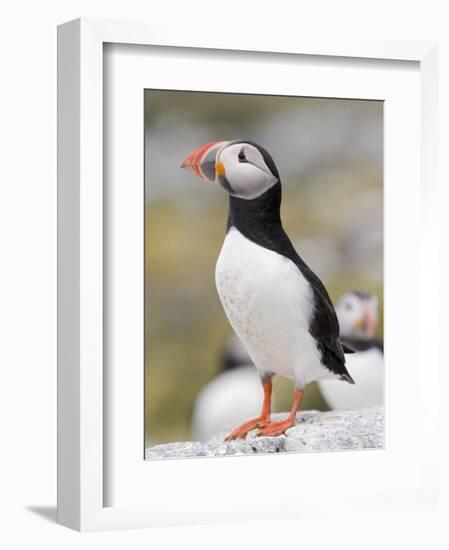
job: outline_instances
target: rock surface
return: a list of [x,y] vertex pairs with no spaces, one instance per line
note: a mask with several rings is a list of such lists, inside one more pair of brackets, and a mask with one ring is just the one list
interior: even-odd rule
[[[245,440],[227,442],[223,441],[226,434],[219,434],[206,443],[198,442],[181,442],[158,445],[146,449],[146,459],[184,458],[276,453],[285,452],[309,452],[366,449],[378,449],[384,447],[384,411],[382,406],[373,408],[351,411],[332,411],[328,412],[306,411],[297,414],[295,426],[287,430],[285,434],[277,437],[256,437],[257,430],[250,432]],[[285,418],[286,414],[273,414],[273,420],[280,420]]]

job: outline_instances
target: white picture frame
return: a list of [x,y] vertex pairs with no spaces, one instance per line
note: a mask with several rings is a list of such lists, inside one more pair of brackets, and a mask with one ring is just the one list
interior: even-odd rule
[[[365,59],[415,62],[419,88],[419,106],[415,103],[413,131],[419,132],[419,174],[415,173],[417,222],[427,249],[421,250],[419,283],[421,318],[438,317],[437,285],[423,298],[424,285],[438,268],[437,229],[434,213],[436,206],[436,171],[437,130],[436,85],[438,63],[436,42],[405,40],[398,41],[347,39],[338,43],[321,39],[314,41],[277,36],[268,38],[236,31],[230,39],[212,32],[194,40],[181,24],[164,30],[156,24],[84,19],[61,25],[58,32],[58,522],[77,530],[92,530],[254,519],[329,513],[338,504],[339,513],[361,507],[367,510],[400,506],[417,507],[435,502],[438,487],[436,442],[438,413],[436,401],[427,403],[423,418],[435,428],[426,432],[427,449],[413,458],[413,471],[396,486],[389,481],[379,489],[345,490],[337,484],[322,503],[322,486],[308,492],[306,501],[299,501],[297,488],[285,493],[282,501],[262,510],[256,504],[263,502],[261,494],[246,499],[240,494],[218,497],[205,484],[200,496],[178,495],[178,501],[169,506],[161,501],[132,502],[133,492],[117,505],[110,503],[109,473],[105,430],[111,410],[105,383],[104,338],[104,187],[103,174],[104,152],[104,44],[156,45],[162,48],[203,48],[207,51],[225,50],[231,56],[243,51],[260,53],[274,60],[276,55],[328,56],[362,64]],[[207,468],[212,476],[226,469],[223,479],[243,466],[235,459],[216,459],[208,461],[176,461],[177,474],[165,463],[160,464],[157,474],[159,481],[184,478],[203,475]],[[436,331],[421,323],[417,337],[427,356],[426,390],[437,393],[439,356]],[[136,461],[143,461],[142,455],[134,454],[133,462],[121,461],[131,469],[134,483],[140,479]],[[258,457],[257,461],[282,459],[285,472],[292,472],[294,457]],[[388,468],[388,458],[370,459],[372,467]],[[308,468],[313,461],[329,460],[315,455],[307,459]],[[133,430],[132,452],[139,446]],[[331,459],[343,463],[345,453]],[[417,379],[424,374],[416,364]],[[412,221],[403,213],[405,223]],[[131,404],[129,394],[123,398]],[[396,327],[386,324],[387,331]]]

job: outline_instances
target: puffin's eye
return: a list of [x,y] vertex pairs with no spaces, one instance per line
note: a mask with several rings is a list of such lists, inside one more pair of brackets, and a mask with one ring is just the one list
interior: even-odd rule
[[345,305],[345,309],[348,311],[352,310],[352,304],[350,302],[346,302]]
[[241,149],[238,155],[238,158],[239,162],[247,162],[247,160],[245,154],[244,149]]

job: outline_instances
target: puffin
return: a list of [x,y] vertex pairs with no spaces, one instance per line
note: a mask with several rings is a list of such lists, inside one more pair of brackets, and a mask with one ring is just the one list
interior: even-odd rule
[[384,365],[383,342],[375,337],[378,318],[378,300],[376,296],[365,292],[352,290],[343,294],[335,306],[340,326],[340,334],[342,341],[356,352],[347,357],[347,364],[356,383],[355,387],[335,381],[322,380],[318,383],[321,393],[330,408],[336,410],[366,408],[383,404],[384,392]]
[[340,326],[340,335],[343,341],[355,351],[366,351],[374,348],[383,353],[383,342],[375,337],[378,320],[378,297],[372,294],[357,290],[351,290],[344,293],[338,301],[335,307]]
[[[240,339],[233,333],[226,341],[223,351],[219,355],[217,365],[217,372],[213,378],[202,387],[195,399],[194,404],[191,423],[192,436],[195,441],[208,441],[212,438],[224,432],[230,427],[242,422],[250,417],[255,417],[259,412],[261,387],[258,375],[250,358]],[[275,407],[275,400],[273,395],[272,406]]]
[[[244,439],[250,431],[257,429],[257,436],[279,436],[294,425],[305,388],[310,382],[325,379],[335,379],[355,384],[345,365],[345,349],[340,339],[338,319],[331,300],[323,283],[298,254],[283,227],[280,214],[282,189],[279,172],[269,152],[263,147],[249,140],[215,141],[201,146],[186,157],[180,166],[197,176],[222,187],[229,195],[229,204],[226,234],[215,268],[216,288],[226,315],[234,331],[242,341],[257,370],[263,389],[263,402],[260,414],[238,426],[226,437],[226,441]],[[271,418],[272,379],[276,375],[292,380],[294,385],[294,397],[292,407],[286,419],[274,423]]]

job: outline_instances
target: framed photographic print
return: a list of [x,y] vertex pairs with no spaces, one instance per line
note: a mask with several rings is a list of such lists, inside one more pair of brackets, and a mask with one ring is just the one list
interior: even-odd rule
[[[383,347],[380,297],[383,293],[383,102],[379,100],[356,100],[188,91],[145,90],[145,334],[145,413],[146,455],[148,459],[261,453],[383,447]],[[214,142],[196,148],[182,165],[194,175],[188,178],[173,161],[198,143],[217,135],[240,136],[247,132],[255,141],[240,139]],[[271,410],[288,411],[293,403],[299,409],[332,413],[299,415],[296,428],[288,417],[269,423]],[[339,359],[339,341],[325,341],[329,333],[327,322],[334,323],[339,317],[341,344],[358,352],[346,355],[347,369]],[[308,265],[312,264],[325,279],[331,295],[339,294],[334,315],[321,281]],[[283,217],[308,264],[296,252],[279,218],[282,205]],[[283,285],[288,285],[289,273],[283,273],[284,264],[293,269],[292,288],[283,296]],[[312,358],[321,345],[325,351],[324,364]],[[197,188],[196,177],[217,185]],[[292,319],[288,319],[289,303],[297,298],[298,302],[292,309]],[[219,161],[225,174],[217,178],[215,167]],[[227,203],[221,189],[230,197],[229,212],[222,212]],[[265,273],[258,289],[257,269]],[[251,242],[255,244],[253,266]],[[276,164],[270,152],[277,151]]]
[[[432,214],[435,205],[436,77],[438,66],[435,43],[414,41],[290,42],[278,36],[270,39],[238,33],[223,44],[206,34],[196,43],[176,23],[170,31],[149,24],[85,19],[66,23],[58,28],[58,320],[58,522],[82,530],[265,519],[330,513],[338,502],[339,511],[411,508],[435,502],[437,491],[437,404],[429,396],[437,392],[438,351],[435,328],[414,320],[438,317],[437,289],[431,278],[437,263],[436,228]],[[427,397],[418,412],[416,405],[425,376]],[[410,443],[419,430],[421,445],[410,453]]]

